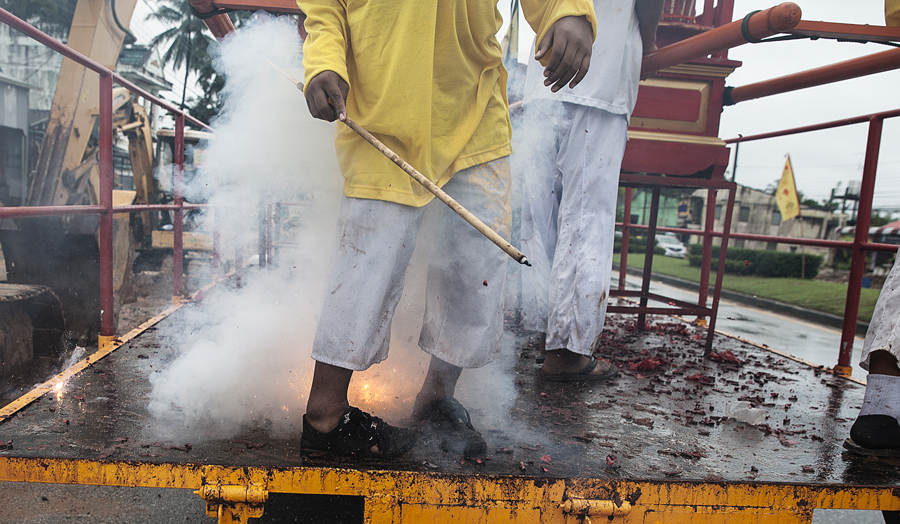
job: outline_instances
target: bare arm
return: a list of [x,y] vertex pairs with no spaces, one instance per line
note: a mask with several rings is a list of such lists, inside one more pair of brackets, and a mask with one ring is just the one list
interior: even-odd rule
[[663,9],[664,0],[636,0],[635,11],[638,19],[640,32],[643,46],[643,54],[647,54],[656,50],[656,34],[660,17]]
[[349,44],[349,25],[347,21],[346,5],[343,0],[302,0],[298,3],[305,17],[303,23],[304,29],[309,32],[304,43],[305,96],[310,113],[315,118],[329,121],[344,120],[346,116],[345,102],[349,91],[346,55]]

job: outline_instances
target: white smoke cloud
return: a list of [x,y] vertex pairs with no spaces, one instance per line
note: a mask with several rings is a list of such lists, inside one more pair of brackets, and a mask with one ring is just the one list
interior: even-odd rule
[[[333,146],[334,125],[311,119],[301,92],[273,66],[302,81],[301,41],[292,20],[260,14],[222,42],[216,66],[226,73],[225,107],[213,125],[217,134],[203,156],[205,162],[185,192],[192,201],[208,200],[217,214],[204,217],[205,228],[218,227],[226,254],[241,245],[247,255],[255,250],[257,238],[256,206],[259,197],[301,203],[291,209],[290,248],[280,249],[276,267],[247,272],[242,289],[220,285],[197,307],[162,325],[177,345],[166,367],[151,376],[150,412],[161,422],[149,430],[154,438],[229,438],[248,427],[262,426],[275,435],[299,437],[314,361],[309,357],[331,253],[342,183]],[[364,372],[355,373],[350,389],[350,404],[399,424],[409,415],[430,359],[417,345],[424,307],[425,242],[421,240],[408,273],[406,288],[394,318],[390,359]],[[497,428],[506,417],[516,390],[505,372],[510,366],[508,359],[482,369],[464,372],[456,396],[472,411],[474,421]]]
[[299,431],[313,365],[310,354],[322,286],[326,277],[341,190],[341,180],[333,147],[334,126],[311,118],[300,90],[272,65],[296,79],[303,79],[301,42],[293,20],[261,14],[223,41],[215,65],[226,75],[225,108],[211,125],[216,131],[203,156],[203,164],[184,191],[189,201],[207,201],[214,210],[200,219],[205,230],[219,230],[225,259],[231,259],[237,246],[246,258],[255,251],[258,232],[257,213],[260,199],[298,204],[282,208],[290,212],[288,228],[280,239],[294,243],[278,250],[277,266],[246,273],[241,289],[220,286],[197,308],[191,308],[179,321],[167,324],[177,348],[166,368],[151,376],[150,410],[170,430],[224,438],[251,424],[267,424],[277,431]]

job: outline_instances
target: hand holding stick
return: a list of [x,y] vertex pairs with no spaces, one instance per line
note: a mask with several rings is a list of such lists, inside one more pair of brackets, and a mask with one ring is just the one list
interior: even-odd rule
[[[514,247],[497,233],[461,205],[435,184],[419,172],[384,144],[348,117],[341,121],[353,130],[403,170],[410,176],[427,189],[437,198],[443,202],[516,261],[527,266],[531,266],[526,256]],[[303,83],[295,80],[269,61],[271,66],[293,83],[302,91]]]

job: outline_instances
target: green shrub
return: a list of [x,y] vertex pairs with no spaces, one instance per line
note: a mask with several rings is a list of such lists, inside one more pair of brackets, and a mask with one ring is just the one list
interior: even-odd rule
[[[725,269],[726,273],[782,278],[800,278],[805,258],[805,278],[812,279],[817,275],[823,261],[823,257],[818,255],[780,252],[769,250],[755,250],[740,248],[729,248],[727,251]],[[694,244],[690,246],[689,264],[696,267],[701,266],[702,252],[702,245]],[[712,258],[711,267],[716,269],[721,246],[712,246]]]
[[[628,252],[631,253],[645,253],[646,243],[646,237],[639,236],[637,237],[631,237],[629,241]],[[621,253],[621,245],[622,241],[621,237],[615,237],[614,242],[614,253]],[[655,246],[653,251],[655,255],[664,255],[665,251],[662,247]]]

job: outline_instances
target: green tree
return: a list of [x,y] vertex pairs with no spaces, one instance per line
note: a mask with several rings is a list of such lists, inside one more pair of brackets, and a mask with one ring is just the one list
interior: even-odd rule
[[880,227],[885,225],[893,221],[890,213],[886,213],[882,215],[880,212],[877,211],[872,214],[870,224],[871,227]]
[[68,34],[76,5],[78,0],[0,0],[0,7],[52,36],[64,40]]
[[161,0],[156,10],[146,18],[159,21],[169,27],[150,41],[152,46],[169,44],[163,54],[162,59],[165,64],[178,68],[183,66],[185,71],[184,86],[182,94],[181,109],[185,108],[186,89],[189,76],[191,72],[198,72],[204,63],[211,63],[208,53],[208,49],[213,40],[208,33],[204,22],[192,14],[188,0]]
[[203,94],[198,98],[189,99],[191,104],[189,110],[191,115],[205,123],[209,123],[213,117],[217,115],[223,104],[223,100],[219,96],[220,91],[222,90],[225,84],[225,77],[217,72],[213,66],[211,57],[206,53],[195,62],[198,79],[198,84]]

